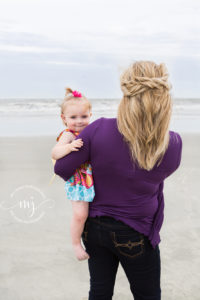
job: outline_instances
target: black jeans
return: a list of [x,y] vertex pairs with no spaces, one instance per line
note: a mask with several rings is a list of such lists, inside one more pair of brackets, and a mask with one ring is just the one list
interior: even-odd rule
[[109,217],[97,217],[95,218],[88,218],[85,225],[84,231],[82,235],[83,242],[90,257],[88,261],[90,276],[90,283],[89,300],[111,300],[113,295],[115,280],[119,262],[123,268],[130,283],[130,288],[135,300],[161,300],[160,277],[160,253],[158,245],[154,250],[149,241],[148,238],[121,222]]

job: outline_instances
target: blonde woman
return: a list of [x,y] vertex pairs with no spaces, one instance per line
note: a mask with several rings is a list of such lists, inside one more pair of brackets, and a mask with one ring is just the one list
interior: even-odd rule
[[123,97],[119,106],[117,118],[110,119],[102,118],[87,126],[79,136],[83,141],[83,148],[57,161],[54,171],[65,180],[69,179],[77,167],[89,160],[93,170],[95,193],[94,201],[89,205],[89,214],[82,237],[86,250],[90,257],[88,261],[90,276],[90,283],[89,300],[112,300],[116,274],[120,262],[130,283],[130,288],[135,300],[161,300],[160,275],[160,254],[159,247],[160,237],[159,233],[163,222],[164,206],[163,186],[165,178],[171,175],[180,165],[182,149],[182,141],[179,134],[169,130],[169,126],[172,109],[172,102],[170,94],[170,86],[168,82],[168,75],[164,64],[157,65],[153,62],[145,61],[139,61],[130,66],[121,76],[121,86]]

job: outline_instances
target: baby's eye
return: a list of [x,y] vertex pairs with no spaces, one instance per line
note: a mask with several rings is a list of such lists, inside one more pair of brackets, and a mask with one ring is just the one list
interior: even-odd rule
[[87,118],[88,116],[87,115],[83,115],[82,118]]
[[71,116],[71,119],[75,119],[77,117],[75,116]]

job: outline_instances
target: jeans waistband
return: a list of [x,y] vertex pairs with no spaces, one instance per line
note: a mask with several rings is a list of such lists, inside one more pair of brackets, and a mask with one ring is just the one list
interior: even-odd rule
[[121,221],[115,219],[111,217],[105,216],[98,216],[96,217],[88,217],[88,222],[90,222],[105,226],[106,227],[118,229],[132,229],[134,232],[135,230],[129,226],[125,224]]

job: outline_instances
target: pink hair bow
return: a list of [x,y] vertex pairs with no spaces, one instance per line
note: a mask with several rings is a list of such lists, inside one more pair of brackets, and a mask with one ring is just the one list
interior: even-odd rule
[[73,91],[72,93],[74,97],[82,97],[82,94],[77,91]]

